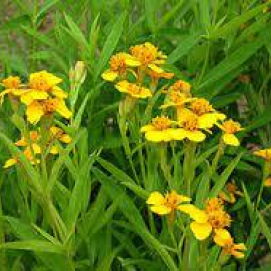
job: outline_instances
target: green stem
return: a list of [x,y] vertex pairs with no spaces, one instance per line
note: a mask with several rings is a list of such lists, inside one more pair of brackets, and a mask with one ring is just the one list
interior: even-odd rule
[[212,162],[210,176],[211,178],[215,172],[217,168],[218,163],[220,158],[223,154],[225,149],[225,145],[223,141],[222,140],[221,138],[218,145],[218,149],[214,158]]
[[171,189],[173,189],[174,188],[172,182],[172,178],[170,170],[170,167],[167,160],[167,144],[165,143],[161,143],[160,148],[160,163],[161,169],[163,173],[166,180],[167,181],[170,188]]
[[185,188],[187,196],[191,196],[191,188],[192,182],[194,178],[195,172],[194,162],[194,158],[195,154],[196,146],[194,143],[189,141],[185,145],[185,152],[183,166],[183,173]]

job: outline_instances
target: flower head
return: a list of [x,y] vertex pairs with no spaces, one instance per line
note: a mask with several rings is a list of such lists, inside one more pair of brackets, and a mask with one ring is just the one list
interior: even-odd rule
[[235,136],[235,132],[236,133],[243,130],[243,129],[240,124],[240,123],[234,121],[230,119],[230,120],[225,121],[222,125],[218,124],[216,125],[224,132],[222,136],[222,140],[223,140],[225,144],[233,146],[239,146],[240,144],[239,139]]
[[147,140],[154,142],[167,142],[173,140],[178,140],[178,137],[176,136],[177,132],[177,129],[172,128],[172,121],[167,117],[162,115],[162,116],[152,119],[152,123],[147,125],[143,126],[140,131],[144,133]]
[[111,82],[116,80],[118,76],[125,76],[127,71],[129,67],[136,67],[141,65],[141,63],[134,57],[129,54],[125,53],[117,53],[111,57],[109,64],[110,65],[110,69],[105,71],[102,75],[102,78],[107,81]]
[[179,80],[173,84],[170,88],[170,90],[175,92],[179,92],[189,95],[187,96],[191,96],[191,86],[188,82],[181,80]]
[[125,93],[133,97],[134,98],[140,98],[144,99],[152,96],[152,94],[150,90],[146,88],[142,87],[132,83],[130,83],[126,80],[124,80],[119,82],[114,86],[120,91],[120,92]]
[[237,186],[236,185],[234,181],[232,182],[227,183],[225,191],[221,191],[219,195],[220,198],[224,201],[226,201],[233,204],[236,200],[236,195],[241,196],[243,195],[243,193],[239,191]]
[[269,149],[265,149],[254,151],[254,153],[253,154],[260,157],[265,159],[266,161],[271,162],[271,148],[267,148]]
[[190,201],[192,200],[188,197],[181,195],[177,194],[177,192],[173,190],[169,193],[167,193],[164,197],[161,193],[157,192],[152,192],[149,197],[147,201],[147,204],[151,205],[150,209],[155,213],[159,215],[165,215],[174,212],[179,209],[181,203]]
[[27,106],[26,113],[27,119],[30,123],[34,124],[38,123],[43,116],[48,115],[54,114],[56,112],[60,114],[63,118],[69,119],[72,115],[71,111],[68,109],[64,101],[64,100],[57,98],[51,98],[43,100],[38,100],[34,101],[28,105]]
[[163,73],[164,71],[158,66],[165,63],[166,56],[161,52],[152,44],[148,42],[146,42],[146,43],[138,45],[136,45],[130,48],[130,52],[132,56],[136,58],[140,63],[140,65],[144,68],[148,68],[158,73]]
[[188,111],[183,110],[178,118],[178,124],[180,128],[178,128],[178,137],[180,140],[186,138],[191,141],[196,142],[201,142],[205,140],[206,136],[202,131],[208,128],[209,127],[205,125],[201,123],[200,124],[199,118],[198,116]]
[[10,76],[5,79],[3,79],[1,85],[5,87],[5,89],[4,91],[0,93],[0,102],[2,105],[4,97],[6,94],[10,94],[14,95],[14,92],[19,89],[21,85],[21,81],[19,77],[17,76]]
[[222,252],[225,254],[232,255],[237,258],[244,258],[244,251],[246,250],[246,246],[243,243],[235,244],[233,239],[228,231],[224,229],[218,229],[214,238],[215,243],[223,249]]
[[179,210],[186,213],[190,215],[190,216],[194,221],[190,225],[190,227],[195,236],[199,240],[203,240],[207,238],[212,232],[216,235],[218,234],[217,231],[219,229],[223,229],[229,226],[231,221],[229,214],[224,211],[223,203],[219,198],[214,198],[207,201],[205,210],[201,210],[194,206],[190,204],[191,205],[180,206]]

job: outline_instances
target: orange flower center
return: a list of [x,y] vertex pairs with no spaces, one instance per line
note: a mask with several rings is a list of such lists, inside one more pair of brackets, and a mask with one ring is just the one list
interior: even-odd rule
[[223,125],[223,127],[226,133],[231,134],[233,134],[241,130],[241,125],[239,123],[232,120],[227,120],[229,121],[225,121]]
[[191,108],[194,113],[199,116],[201,116],[205,114],[213,111],[213,108],[207,100],[203,99],[198,99],[191,104]]
[[154,126],[156,130],[165,130],[171,127],[171,121],[168,117],[162,116],[160,117],[156,117],[156,118],[152,120],[152,125]]
[[151,63],[156,59],[158,55],[158,51],[156,47],[150,44],[141,44],[143,45],[138,45],[131,47],[130,52],[131,50],[131,54],[139,60],[143,65],[147,65]]
[[186,130],[190,131],[194,131],[198,130],[199,126],[198,128],[198,118],[194,115],[190,114],[185,117],[185,118],[182,122],[182,127]]
[[47,77],[43,74],[41,73],[37,76],[33,77],[29,83],[30,88],[37,90],[43,91],[47,91],[51,89],[52,85],[49,83]]
[[223,202],[220,198],[212,198],[207,201],[206,208],[205,210],[208,217],[208,221],[212,226],[212,228],[217,229],[221,229],[230,226],[231,219],[230,218],[229,214],[224,211],[224,207]]
[[124,74],[126,70],[125,57],[124,58],[123,54],[119,53],[111,57],[110,62],[110,70],[117,72],[121,74]]
[[49,100],[44,100],[42,106],[43,104],[43,110],[48,114],[53,113],[55,112],[57,107],[59,103],[60,102],[56,99],[47,99]]
[[165,206],[166,206],[171,209],[173,210],[177,209],[179,202],[179,201],[175,193],[171,192],[173,193],[167,193],[165,197]]
[[142,88],[138,86],[135,84],[129,83],[128,88],[128,93],[133,94],[140,94],[142,89]]
[[171,102],[173,102],[175,104],[183,104],[186,99],[187,99],[187,95],[183,93],[181,93],[178,91],[173,91],[171,90],[170,94],[170,98]]
[[21,82],[19,77],[17,76],[10,76],[7,78],[2,80],[2,82],[3,86],[7,89],[18,89],[20,85]]
[[182,80],[178,80],[178,81],[174,83],[171,87],[171,90],[175,91],[179,91],[187,94],[190,94],[191,86],[190,84]]

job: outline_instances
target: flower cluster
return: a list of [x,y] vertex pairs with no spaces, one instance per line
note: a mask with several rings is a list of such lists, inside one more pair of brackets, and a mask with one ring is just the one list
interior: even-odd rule
[[[233,146],[238,146],[240,143],[235,134],[242,130],[241,125],[237,122],[230,119],[226,121],[226,115],[214,109],[208,100],[201,98],[193,97],[190,91],[191,85],[183,80],[179,80],[173,84],[166,93],[167,93],[164,104],[159,108],[166,109],[173,107],[174,109],[174,116],[173,120],[166,116],[158,117],[154,118],[151,124],[146,125],[141,128],[141,132],[145,133],[147,140],[154,142],[158,142],[176,140],[182,140],[186,139],[195,142],[203,142],[206,138],[206,133],[208,134],[212,133],[211,129],[216,126],[220,128],[223,132],[222,139],[225,144]],[[167,125],[157,127],[154,123],[159,119],[163,120],[167,119]]]
[[[57,154],[59,151],[57,144],[57,140],[64,143],[70,143],[71,139],[69,135],[65,134],[62,129],[52,125],[55,112],[67,119],[71,118],[72,114],[66,105],[65,100],[69,95],[62,89],[58,86],[62,81],[62,79],[46,71],[39,71],[41,72],[31,73],[27,82],[23,84],[18,76],[10,76],[2,81],[1,85],[5,88],[0,94],[0,102],[2,104],[6,95],[7,95],[15,111],[19,113],[19,112],[23,111],[29,124],[37,126],[33,131],[25,132],[21,139],[14,144],[18,147],[22,147],[23,155],[33,164],[38,164],[40,160],[37,156],[41,154],[41,146],[46,147],[51,154]],[[14,157],[6,161],[4,168],[7,168],[20,162],[18,157]],[[46,130],[46,137],[41,130],[43,119],[47,123]]]
[[26,84],[22,84],[20,78],[16,76],[11,76],[1,81],[6,90],[0,93],[0,100],[2,104],[5,95],[8,95],[11,101],[20,102],[26,106],[26,116],[28,121],[32,124],[36,124],[40,121],[42,117],[48,115],[52,115],[56,112],[60,114],[63,118],[69,119],[71,116],[71,111],[66,107],[65,100],[69,95],[61,89],[58,85],[62,82],[62,79],[46,71],[42,71],[30,74],[28,82]]
[[214,198],[208,199],[204,210],[199,209],[195,205],[188,203],[192,200],[190,198],[179,194],[175,191],[168,193],[164,196],[156,191],[151,193],[147,201],[147,204],[151,205],[151,211],[159,215],[170,215],[171,219],[173,214],[178,211],[188,214],[193,221],[190,223],[190,227],[197,240],[204,240],[212,235],[214,242],[223,249],[223,253],[230,254],[238,258],[243,258],[246,248],[244,244],[235,244],[234,240],[226,228],[230,226],[231,220],[230,216],[224,209],[224,204],[221,198]]

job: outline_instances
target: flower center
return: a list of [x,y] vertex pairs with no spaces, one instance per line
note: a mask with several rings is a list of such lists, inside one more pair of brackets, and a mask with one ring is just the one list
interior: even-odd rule
[[174,83],[171,87],[171,90],[181,92],[188,94],[190,94],[191,86],[190,84],[182,80],[178,80],[178,81]]
[[229,215],[223,210],[222,209],[220,210],[216,210],[209,212],[207,212],[208,220],[208,221],[212,226],[212,228],[217,229],[222,229],[226,227],[229,227],[230,225],[231,220]]
[[176,209],[178,205],[179,202],[178,199],[174,193],[168,193],[167,195],[166,193],[165,200],[165,205],[170,208],[172,209]]
[[223,202],[220,198],[213,198],[208,200],[207,201],[206,208],[205,210],[208,217],[208,221],[212,226],[215,229],[221,229],[230,226],[231,219],[230,218],[229,214],[224,211],[224,207]]
[[152,120],[152,124],[155,128],[157,130],[166,130],[166,129],[171,127],[171,121],[168,117],[162,116],[160,117],[156,117],[156,118]]
[[48,114],[53,113],[55,112],[59,102],[58,101],[57,99],[50,99],[43,101],[43,107],[44,111]]
[[126,69],[125,59],[123,55],[124,54],[119,53],[111,57],[110,62],[110,70],[117,72],[119,72],[121,74],[125,73]]
[[170,100],[175,104],[180,104],[185,103],[183,102],[187,99],[187,95],[183,93],[181,93],[178,91],[172,91],[171,89],[170,96]]
[[129,83],[128,88],[128,92],[131,94],[140,94],[141,90],[141,87],[140,87],[135,84],[133,84]]
[[233,134],[241,130],[241,125],[239,123],[232,120],[227,120],[229,121],[225,121],[223,125],[223,127],[226,133],[231,134]]
[[2,81],[3,86],[7,89],[18,89],[21,82],[19,77],[17,76],[9,76],[9,77],[3,80]]
[[198,99],[191,104],[191,108],[194,113],[199,116],[201,116],[205,114],[213,111],[213,108],[207,100],[203,99]]
[[29,83],[30,87],[31,88],[36,90],[45,91],[49,91],[52,86],[48,81],[46,75],[45,75],[42,73],[40,73],[40,74],[32,78],[31,79]]
[[143,65],[147,65],[151,63],[156,59],[158,55],[158,51],[156,47],[149,43],[145,43],[145,44],[133,46],[130,50],[131,50],[131,54],[139,60]]
[[199,126],[198,128],[198,118],[194,115],[190,114],[184,117],[186,118],[182,121],[182,127],[186,130],[190,131],[194,131],[198,130]]

